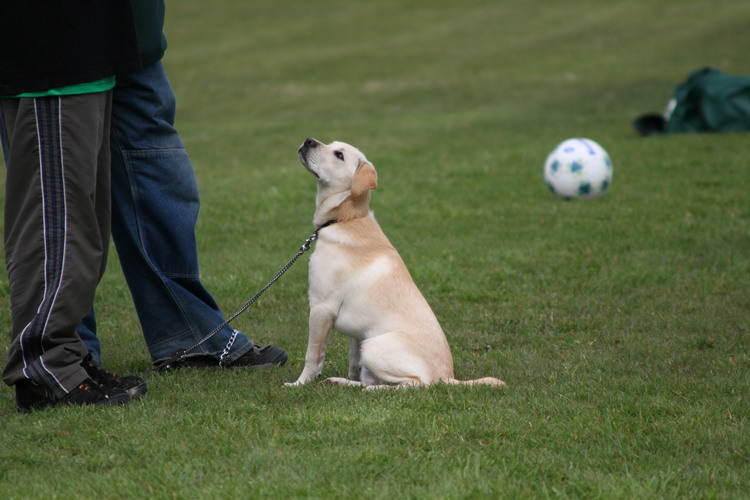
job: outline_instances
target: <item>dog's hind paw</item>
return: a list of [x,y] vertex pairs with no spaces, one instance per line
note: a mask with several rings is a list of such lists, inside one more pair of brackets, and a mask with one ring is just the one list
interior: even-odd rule
[[324,384],[331,385],[354,386],[363,386],[363,382],[351,380],[345,378],[339,377],[330,377],[321,382]]

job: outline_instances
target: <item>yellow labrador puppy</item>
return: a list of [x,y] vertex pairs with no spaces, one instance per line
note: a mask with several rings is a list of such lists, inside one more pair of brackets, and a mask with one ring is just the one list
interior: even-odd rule
[[404,263],[381,229],[369,209],[371,190],[377,186],[377,175],[373,166],[357,148],[338,141],[327,145],[313,139],[307,139],[298,150],[300,161],[317,178],[317,198],[313,223],[320,229],[316,246],[309,263],[309,336],[304,369],[296,382],[285,385],[301,385],[316,379],[322,372],[327,343],[332,327],[350,337],[348,378],[328,378],[325,382],[346,385],[361,385],[371,388],[389,384],[426,386],[434,383],[505,385],[503,381],[490,377],[467,381],[457,381],[454,377],[452,356],[445,336],[433,312],[413,281]]

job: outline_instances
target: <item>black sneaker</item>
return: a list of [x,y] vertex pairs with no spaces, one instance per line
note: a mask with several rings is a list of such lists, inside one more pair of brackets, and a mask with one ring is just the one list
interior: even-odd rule
[[91,353],[84,360],[81,365],[90,377],[100,384],[106,387],[118,388],[123,390],[132,398],[145,394],[148,390],[144,379],[134,376],[118,376],[111,372],[105,370],[96,365],[92,360]]
[[231,367],[246,367],[244,366],[255,367],[280,366],[285,364],[288,358],[287,353],[282,349],[276,346],[268,344],[262,347],[254,346],[247,352],[228,365]]
[[69,405],[73,406],[88,405],[123,405],[129,402],[130,398],[126,392],[121,389],[102,386],[92,379],[86,379],[75,389],[71,391],[63,398],[58,398],[41,386],[30,380],[21,381],[15,385],[17,409],[21,414],[50,407]]
[[[228,368],[243,367],[261,367],[280,366],[286,363],[287,359],[287,353],[282,349],[272,345],[266,345],[262,347],[254,346],[247,352],[229,364],[224,366]],[[169,369],[186,367],[199,368],[219,367],[219,358],[212,355],[197,355],[186,357],[178,361],[169,364]]]

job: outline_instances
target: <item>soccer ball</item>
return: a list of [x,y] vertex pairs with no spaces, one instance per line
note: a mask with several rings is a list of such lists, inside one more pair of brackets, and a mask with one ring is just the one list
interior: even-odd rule
[[593,198],[603,195],[608,189],[611,184],[613,175],[613,165],[607,152],[595,141],[585,138],[571,138],[560,143],[547,157],[544,168],[544,179],[551,192],[564,199],[574,199]]

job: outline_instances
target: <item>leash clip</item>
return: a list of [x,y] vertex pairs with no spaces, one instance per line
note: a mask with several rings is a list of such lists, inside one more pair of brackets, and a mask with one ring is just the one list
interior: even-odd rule
[[307,239],[306,239],[302,246],[301,245],[300,250],[301,252],[305,252],[309,250],[312,243],[317,240],[318,236],[318,231],[316,231]]

